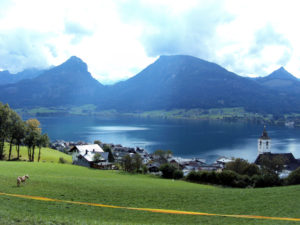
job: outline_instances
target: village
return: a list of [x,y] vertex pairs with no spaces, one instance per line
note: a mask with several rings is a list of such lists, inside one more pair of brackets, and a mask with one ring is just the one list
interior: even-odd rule
[[[233,161],[235,159],[223,156],[219,157],[212,163],[206,163],[206,160],[201,158],[185,158],[173,156],[171,151],[158,150],[153,153],[149,153],[144,149],[137,147],[136,148],[130,147],[125,147],[119,144],[109,144],[96,141],[93,144],[81,141],[77,142],[70,142],[59,140],[51,143],[50,147],[52,148],[72,155],[73,164],[83,166],[99,169],[119,169],[117,165],[121,164],[124,157],[128,155],[132,157],[137,154],[140,156],[143,165],[145,165],[149,173],[160,174],[159,170],[160,166],[167,163],[172,165],[183,172],[184,177],[193,171],[211,171],[220,172],[224,169],[226,164]],[[263,157],[267,158],[271,161],[277,157],[281,157],[283,164],[283,168],[280,172],[279,177],[283,178],[288,176],[291,172],[300,167],[300,159],[296,159],[292,153],[271,153],[271,138],[269,137],[265,126],[262,134],[258,139],[258,145],[257,150],[258,154],[254,163],[259,166],[262,164]]]

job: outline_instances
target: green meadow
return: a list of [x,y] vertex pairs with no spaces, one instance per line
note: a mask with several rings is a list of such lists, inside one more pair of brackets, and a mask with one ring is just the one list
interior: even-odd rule
[[[294,186],[254,189],[225,188],[163,179],[148,175],[131,175],[116,171],[110,171],[96,170],[68,164],[27,162],[12,162],[0,161],[0,192],[36,196],[40,196],[64,200],[99,203],[110,205],[131,207],[182,210],[187,211],[226,214],[257,215],[275,217],[300,217],[300,186]],[[165,214],[124,209],[107,208],[58,202],[47,202],[0,195],[0,224],[206,224],[210,225],[223,224],[285,224],[300,224],[300,222],[276,221],[271,220],[236,218],[206,216]],[[30,178],[24,186],[16,187],[16,177],[29,173]]]
[[[46,162],[57,163],[61,157],[65,160],[66,163],[72,163],[72,158],[71,156],[53,149],[49,148],[41,148],[41,157],[40,162]],[[28,159],[28,150],[26,146],[20,146],[20,160],[23,161],[27,161]],[[5,143],[4,154],[7,160],[9,149],[9,144],[7,143]],[[16,146],[13,146],[12,150],[12,154],[11,159],[13,159],[17,157],[17,153]],[[39,149],[37,146],[35,149],[35,156],[34,158],[36,163],[38,161],[38,157]]]

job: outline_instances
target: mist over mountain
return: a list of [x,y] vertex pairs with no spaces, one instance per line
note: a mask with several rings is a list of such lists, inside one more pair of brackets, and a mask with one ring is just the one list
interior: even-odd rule
[[162,110],[202,108],[244,107],[247,111],[263,113],[277,113],[300,112],[299,93],[300,93],[299,80],[282,68],[263,78],[253,80],[230,72],[218,65],[195,57],[184,55],[177,55],[173,56],[163,56],[136,75],[129,79],[110,86],[104,86],[94,79],[88,71],[87,65],[75,55],[62,64],[45,71],[35,78],[1,86],[0,91],[0,101],[7,102],[13,107],[17,108],[26,107],[53,106],[95,104],[99,110],[114,109],[124,112],[137,112],[153,110]]

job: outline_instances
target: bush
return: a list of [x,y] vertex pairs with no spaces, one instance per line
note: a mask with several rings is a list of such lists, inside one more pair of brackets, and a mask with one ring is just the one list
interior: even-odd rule
[[[217,184],[219,183],[217,175],[217,173],[213,171],[211,172],[206,172],[206,177],[207,183]],[[204,173],[203,171],[202,173]]]
[[191,171],[193,172],[188,173],[187,178],[186,176],[186,180],[194,182],[200,182],[200,176],[199,172]]
[[177,170],[177,168],[173,165],[168,163],[166,164],[161,165],[159,169],[162,173],[162,177],[165,178],[174,178],[174,175]]
[[233,161],[226,164],[225,169],[226,170],[230,170],[235,172],[241,175],[245,175],[252,176],[256,174],[260,174],[260,171],[257,165],[253,163],[249,163],[249,162],[243,159],[239,158],[238,158]]
[[226,170],[219,173],[217,177],[218,177],[219,184],[227,186],[234,186],[235,182],[237,179],[238,174],[235,172],[230,170]]
[[67,162],[63,157],[60,157],[59,159],[59,163],[62,163],[63,164]]
[[244,188],[248,187],[252,185],[252,182],[249,176],[247,175],[237,175],[237,176],[233,183],[233,187]]
[[267,174],[259,175],[254,175],[252,178],[252,182],[254,187],[267,187],[278,186],[282,184],[282,183],[277,174],[273,173],[265,173]]
[[146,165],[142,165],[142,173],[144,174],[148,173],[148,169]]
[[174,180],[175,179],[179,179],[183,178],[183,172],[180,170],[176,170],[173,175]]
[[285,179],[287,180],[287,184],[290,185],[300,184],[300,167],[298,168],[289,174],[289,176]]
[[[205,171],[195,172],[196,171],[191,172],[187,175],[186,180],[194,182],[203,183],[217,184],[226,186],[242,188],[251,187],[264,187],[279,186],[283,184],[282,179],[281,181],[276,173],[268,173],[261,175],[255,175],[251,177],[247,175],[241,175],[233,171],[229,170],[224,170],[223,172],[219,173]],[[300,167],[293,175],[298,182],[300,181]]]
[[254,175],[258,175],[260,174],[260,170],[258,166],[256,164],[252,163],[248,165],[245,169],[244,174],[250,176],[250,177]]

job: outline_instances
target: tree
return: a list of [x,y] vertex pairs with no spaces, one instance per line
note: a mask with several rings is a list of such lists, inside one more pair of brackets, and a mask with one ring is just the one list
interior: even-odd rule
[[18,129],[16,129],[15,140],[16,138],[17,152],[17,158],[19,161],[20,155],[20,145],[25,137],[26,133],[26,126],[24,122],[25,121],[21,121],[21,122],[17,124]]
[[165,178],[174,178],[174,174],[177,169],[174,165],[167,163],[162,165],[161,165],[159,169],[162,173],[162,177]]
[[105,144],[103,147],[104,152],[108,152],[109,153],[108,156],[108,161],[110,162],[114,162],[115,161],[114,157],[112,153],[111,147],[110,146]]
[[246,160],[239,158],[238,158],[233,161],[226,164],[225,169],[226,170],[230,170],[242,175],[245,175],[252,176],[255,174],[259,174],[260,172],[258,166],[252,163],[250,163]]
[[98,144],[100,147],[102,143],[100,140],[96,140],[95,139],[94,144]]
[[41,133],[41,129],[38,127],[40,126],[40,122],[36,119],[30,119],[26,121],[26,123],[27,127],[26,132],[25,142],[27,146],[28,150],[28,155],[29,161],[33,162],[34,160],[35,147],[37,146],[38,138],[39,140]]
[[140,155],[138,154],[134,154],[132,161],[134,170],[136,171],[134,172],[138,172],[140,171],[143,164],[142,163],[142,159]]
[[0,159],[1,161],[4,157],[4,144],[6,140],[8,137],[9,133],[7,132],[9,129],[11,109],[9,108],[8,104],[3,105],[3,104],[0,103]]
[[134,171],[132,161],[132,159],[128,153],[127,155],[123,156],[122,161],[122,167],[124,171],[128,172],[132,172]]
[[292,172],[291,172],[287,178],[287,181],[289,185],[291,185],[300,184],[300,167],[298,168]]
[[284,159],[282,156],[278,155],[271,158],[267,155],[263,155],[262,154],[260,163],[262,170],[263,173],[274,173],[279,174],[277,173],[281,172],[284,167]]
[[153,154],[156,159],[161,163],[167,163],[168,161],[167,159],[171,157],[173,153],[172,152],[171,150],[156,150]]
[[37,145],[39,149],[38,160],[39,163],[41,156],[41,148],[44,147],[48,147],[50,140],[49,142],[49,138],[47,134],[42,134],[44,135],[39,135],[39,138],[37,140]]
[[122,161],[121,160],[123,170],[127,172],[133,173],[137,172],[141,172],[142,167],[143,165],[141,156],[139,154],[135,154],[131,157],[128,153],[127,155],[123,156]]
[[13,143],[17,136],[19,132],[19,129],[21,129],[21,125],[23,122],[20,117],[15,111],[11,111],[10,115],[9,126],[7,132],[9,136],[9,155],[8,160],[11,160],[12,147]]

